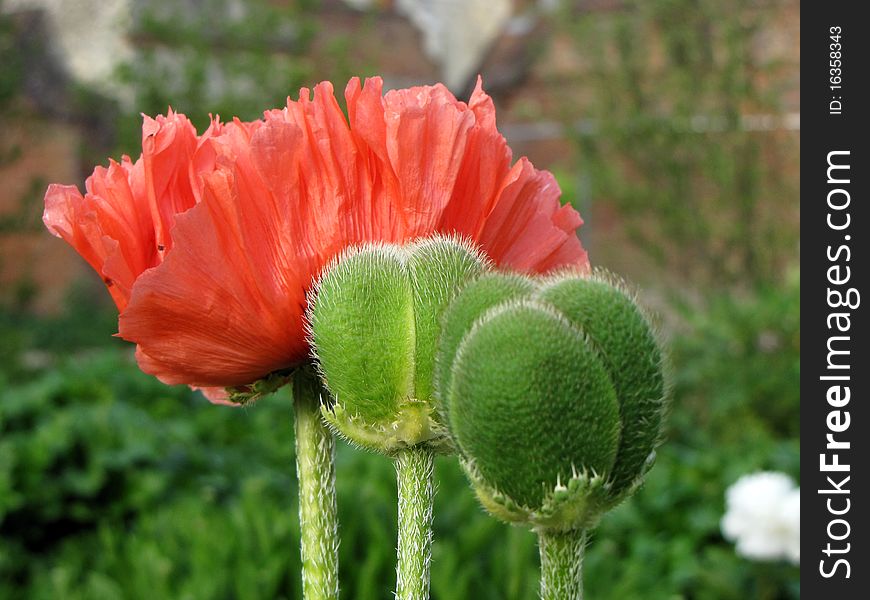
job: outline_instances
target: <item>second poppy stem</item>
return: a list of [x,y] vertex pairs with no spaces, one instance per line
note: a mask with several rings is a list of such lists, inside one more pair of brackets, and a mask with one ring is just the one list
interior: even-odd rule
[[398,535],[396,600],[427,600],[429,596],[429,572],[431,556],[434,486],[433,480],[434,464],[434,454],[430,449],[418,446],[414,446],[399,451],[395,459],[398,489]]
[[296,458],[299,493],[299,508],[301,532],[302,582],[304,600],[337,600],[339,587],[338,572],[338,524],[335,485],[335,443],[333,434],[323,422],[320,409],[320,395],[325,393],[315,375],[306,369],[300,369],[293,377],[293,394],[295,417]]
[[538,531],[541,562],[541,589],[540,596],[541,600],[582,600],[583,596],[582,577],[582,563],[586,542],[586,532],[581,530],[572,530],[561,532],[555,532],[542,530]]

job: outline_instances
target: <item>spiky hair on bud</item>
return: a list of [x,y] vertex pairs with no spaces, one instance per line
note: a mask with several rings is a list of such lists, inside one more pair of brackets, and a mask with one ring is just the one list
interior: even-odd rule
[[347,250],[327,267],[309,295],[308,322],[309,340],[319,371],[333,398],[323,409],[325,418],[342,436],[358,446],[389,454],[406,447],[424,443],[442,449],[449,446],[445,431],[434,410],[433,395],[436,346],[440,331],[439,323],[444,309],[460,288],[489,268],[489,263],[475,247],[456,236],[438,236],[413,241],[403,246],[388,244],[367,244]]

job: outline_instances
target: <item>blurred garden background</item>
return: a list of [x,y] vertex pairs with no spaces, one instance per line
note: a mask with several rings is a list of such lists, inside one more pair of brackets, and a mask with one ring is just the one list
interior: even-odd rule
[[[497,105],[499,124],[515,153],[557,174],[564,195],[587,220],[579,232],[593,262],[636,282],[643,300],[656,311],[671,354],[673,405],[666,443],[641,492],[605,518],[590,544],[583,573],[591,599],[782,599],[800,597],[798,568],[785,561],[758,562],[739,555],[720,531],[726,489],[742,475],[761,470],[783,471],[799,482],[799,1],[785,0],[0,0],[0,404],[0,599],[256,599],[301,597],[291,399],[285,390],[241,410],[212,405],[186,388],[165,386],[137,370],[130,345],[116,339],[117,313],[99,279],[72,250],[41,227],[42,198],[48,182],[78,184],[108,156],[139,155],[141,114],[164,113],[170,105],[203,127],[210,113],[251,119],[320,80],[332,80],[339,91],[350,76],[382,75],[388,88],[444,81],[459,98],[467,98],[479,72]],[[538,553],[533,533],[501,524],[482,513],[454,459],[438,461],[432,596],[442,600],[536,598]],[[386,597],[394,583],[395,481],[390,461],[339,445],[338,470],[343,597],[364,600]]]

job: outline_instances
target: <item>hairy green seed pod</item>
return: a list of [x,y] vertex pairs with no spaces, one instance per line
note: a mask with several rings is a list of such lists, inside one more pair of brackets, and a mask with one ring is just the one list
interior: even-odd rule
[[[442,357],[454,357],[463,338],[478,317],[487,310],[508,300],[528,296],[534,291],[535,287],[531,280],[523,276],[492,273],[485,273],[465,287],[462,293],[455,298],[445,310],[436,360],[435,379],[436,389],[449,389],[452,376],[452,361]],[[448,422],[447,414],[449,409],[446,403],[439,402],[438,407],[444,422]]]
[[557,279],[540,290],[538,297],[554,306],[573,323],[585,332],[591,342],[598,351],[611,377],[619,403],[622,426],[621,437],[617,460],[611,473],[611,496],[617,499],[630,492],[652,463],[655,449],[661,439],[663,420],[663,402],[666,394],[661,351],[652,329],[634,299],[619,282],[599,273],[591,278],[566,277]]
[[463,289],[446,313],[439,347],[436,397],[470,479],[484,507],[503,520],[528,523],[542,530],[581,530],[593,526],[602,514],[632,492],[650,466],[661,435],[665,401],[661,354],[650,324],[628,293],[604,275],[585,277],[567,274],[537,282],[515,276],[488,274]]
[[323,379],[332,396],[332,402],[323,408],[325,419],[345,438],[361,447],[389,454],[419,444],[442,449],[449,447],[449,438],[434,409],[433,382],[439,325],[445,307],[460,288],[487,269],[486,262],[475,249],[455,238],[435,237],[404,246],[369,244],[347,251],[325,270],[309,302],[310,336]]

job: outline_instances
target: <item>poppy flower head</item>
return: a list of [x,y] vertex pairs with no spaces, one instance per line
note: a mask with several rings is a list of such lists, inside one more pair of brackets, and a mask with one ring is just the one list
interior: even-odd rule
[[346,118],[328,81],[301,91],[298,98],[252,122],[214,120],[201,136],[187,118],[177,112],[144,121],[142,156],[134,163],[127,158],[94,171],[83,197],[74,186],[49,186],[44,220],[48,229],[71,244],[106,281],[119,309],[119,336],[136,343],[140,367],[164,381],[200,387],[243,387],[273,372],[287,370],[308,358],[303,322],[307,291],[324,266],[347,246],[374,241],[400,243],[437,233],[457,234],[478,245],[500,267],[533,274],[568,266],[588,271],[588,259],[575,232],[582,222],[575,209],[559,203],[559,189],[551,173],[536,170],[525,158],[512,165],[512,153],[496,127],[494,106],[479,82],[468,104],[457,100],[442,84],[383,92],[382,79],[352,79],[345,88]]

